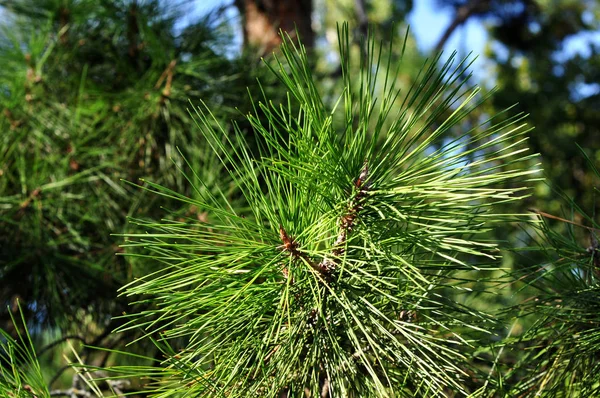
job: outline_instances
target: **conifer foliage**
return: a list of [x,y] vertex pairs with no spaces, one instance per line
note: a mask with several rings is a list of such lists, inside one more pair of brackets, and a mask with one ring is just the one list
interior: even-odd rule
[[[481,101],[477,88],[468,88],[467,61],[458,62],[452,57],[439,68],[439,57],[432,60],[409,90],[401,91],[396,85],[397,65],[385,56],[389,52],[371,40],[366,43],[367,53],[360,61],[360,77],[352,76],[347,26],[339,30],[344,89],[335,105],[326,105],[314,81],[305,49],[285,39],[280,56],[270,68],[288,92],[287,101],[278,104],[265,97],[247,117],[258,139],[258,155],[252,154],[239,128],[233,139],[205,105],[193,108],[197,124],[231,178],[210,188],[191,170],[181,170],[197,193],[193,199],[148,181],[143,189],[193,205],[207,214],[207,219],[153,222],[136,220],[148,233],[128,236],[125,250],[163,264],[161,269],[124,287],[124,294],[142,298],[146,311],[128,315],[122,330],[141,327],[167,356],[160,370],[144,367],[113,367],[114,374],[155,378],[146,388],[163,396],[177,395],[245,397],[250,396],[328,397],[433,396],[450,391],[468,393],[465,381],[476,373],[469,358],[475,341],[494,326],[492,318],[455,300],[455,295],[472,294],[468,284],[481,278],[483,270],[497,268],[498,249],[485,235],[496,224],[519,220],[519,215],[497,212],[495,205],[510,203],[527,195],[527,182],[537,170],[520,168],[533,159],[525,145],[527,128],[521,114],[496,123],[494,117],[452,139],[449,134]],[[236,188],[242,204],[231,202],[230,183]]]
[[[209,103],[232,102],[237,85],[231,84],[234,64],[215,51],[221,50],[214,34],[221,25],[218,17],[206,17],[176,31],[175,27],[183,14],[178,2],[137,1],[77,1],[1,0],[0,31],[0,196],[0,328],[10,324],[10,312],[15,316],[16,302],[20,300],[27,319],[51,327],[59,327],[66,333],[89,333],[88,325],[98,335],[119,303],[115,300],[116,290],[130,279],[133,266],[114,256],[119,241],[110,235],[126,231],[126,216],[136,214],[153,217],[158,206],[152,201],[138,201],[140,192],[121,184],[120,179],[134,180],[145,176],[183,192],[184,182],[169,159],[177,146],[183,146],[188,160],[197,166],[208,160],[201,136],[192,130],[193,123],[186,109],[188,100],[202,98]],[[232,108],[222,105],[218,111],[231,114]]]
[[[505,379],[515,381],[514,386],[506,395],[562,397],[566,396],[591,397],[600,395],[599,371],[600,339],[599,317],[600,301],[600,253],[598,241],[600,226],[593,214],[589,214],[572,200],[563,195],[563,200],[570,213],[561,217],[538,210],[542,222],[537,230],[539,246],[529,248],[530,253],[539,252],[543,261],[519,271],[515,276],[525,280],[528,287],[533,288],[530,298],[514,308],[521,318],[531,318],[532,326],[523,335],[506,341],[511,350],[519,351],[526,347],[517,364],[505,372]],[[580,149],[596,183],[600,177],[599,171],[584,150]],[[578,220],[565,219],[578,215]]]
[[[566,198],[570,212],[559,213],[551,206],[522,215],[530,183],[537,180],[537,157],[527,151],[525,116],[508,110],[496,114],[477,87],[469,86],[469,60],[435,57],[424,64],[412,86],[403,82],[419,60],[404,55],[410,41],[384,49],[373,37],[357,46],[345,24],[338,30],[340,70],[326,76],[313,75],[313,53],[286,37],[276,56],[257,69],[243,57],[224,56],[229,44],[218,40],[228,28],[220,13],[182,28],[183,2],[144,1],[0,0],[0,5],[12,13],[0,42],[0,246],[0,397],[198,396],[203,397],[541,397],[598,397],[600,241],[597,217]],[[522,230],[509,236],[509,247],[500,247],[498,237],[515,224]],[[240,93],[257,73],[263,86],[251,86],[247,102]],[[593,156],[581,149],[596,180],[600,175]],[[513,261],[500,262],[501,249],[513,250]],[[222,123],[233,115],[238,122]]]

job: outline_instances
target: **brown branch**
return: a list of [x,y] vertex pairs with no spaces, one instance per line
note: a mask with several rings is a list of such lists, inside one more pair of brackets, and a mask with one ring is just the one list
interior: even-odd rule
[[272,356],[273,355],[281,348],[281,345],[276,345],[267,355],[264,359],[263,361],[266,365],[267,364]]
[[467,20],[467,19],[476,14],[483,13],[490,8],[489,0],[472,0],[458,7],[454,18],[450,24],[446,29],[438,41],[435,47],[435,52],[440,52],[447,41],[457,28],[464,24]]
[[284,36],[280,35],[280,31],[296,40],[296,32],[301,36],[303,45],[308,49],[312,48],[314,44],[314,33],[311,26],[311,16],[313,8],[313,0],[235,0],[234,3],[237,8],[242,19],[242,29],[245,49],[254,48],[260,56],[267,56],[280,45]]
[[173,59],[162,73],[154,87],[157,89],[161,86],[166,79],[165,86],[161,93],[161,96],[159,101],[159,105],[163,105],[167,99],[171,96],[173,75],[174,75],[174,70],[178,60]]
[[529,210],[543,217],[556,220],[573,225],[589,230],[590,247],[589,245],[586,249],[587,253],[590,253],[592,257],[592,261],[595,268],[594,271],[600,279],[600,258],[599,243],[597,239],[594,235],[594,233],[600,232],[600,229],[586,226],[579,223],[556,216],[548,213],[533,209]]
[[321,388],[320,398],[326,398],[330,397],[329,391],[330,393],[330,387],[329,378],[326,376],[323,381]]
[[[365,0],[355,0],[355,11],[358,22],[358,28],[357,26],[358,31],[365,41],[365,43],[368,33],[368,18],[366,13],[366,9]],[[360,43],[360,38],[355,36],[353,39],[355,42]],[[364,57],[365,49],[361,47],[361,51]]]
[[541,216],[546,218],[553,219],[567,223],[587,229],[590,231],[595,232],[600,232],[600,229],[586,226],[560,217],[556,216],[538,210],[532,209],[528,209],[531,211]]
[[[354,184],[358,191],[351,201],[345,214],[341,216],[339,222],[340,230],[331,250],[331,257],[340,257],[344,252],[348,235],[354,228],[357,216],[362,208],[362,203],[370,185],[368,181],[368,165],[366,160],[360,174]],[[294,258],[302,259],[312,268],[317,271],[327,280],[329,280],[337,267],[336,261],[327,257],[323,258],[319,263],[316,263],[305,254],[298,250],[298,243],[291,237],[287,233],[281,224],[279,227],[279,232],[280,238],[283,244],[278,247],[283,251],[287,252]],[[285,267],[282,273],[287,277],[288,271]]]
[[59,36],[61,44],[68,44],[68,34],[67,27],[71,19],[71,11],[66,7],[61,7],[59,14],[59,25],[60,27],[59,32],[60,32]]
[[41,193],[41,189],[39,188],[35,188],[31,193],[28,198],[21,202],[20,207],[21,210],[27,208],[33,199],[37,197]]
[[280,248],[285,251],[289,252],[291,256],[296,257],[300,256],[298,250],[297,252],[298,245],[293,238],[289,237],[282,225],[279,225],[279,234],[283,244]]
[[92,397],[91,393],[87,391],[74,388],[71,388],[67,390],[54,390],[50,391],[50,396],[67,396],[72,398],[81,397],[86,397],[84,398]]
[[[362,169],[358,177],[354,183],[354,187],[357,191],[349,203],[346,211],[340,218],[338,223],[340,228],[338,234],[331,250],[331,259],[326,256],[317,264],[305,254],[299,250],[299,244],[289,235],[282,225],[279,225],[279,234],[282,244],[278,248],[283,251],[288,253],[291,257],[304,260],[307,264],[321,275],[326,283],[330,281],[337,267],[336,258],[340,257],[345,251],[348,236],[355,226],[358,215],[363,206],[363,202],[370,187],[368,163],[365,161]],[[330,381],[328,375],[324,375],[320,382],[320,389],[319,394],[320,398],[330,398],[331,390]],[[312,328],[316,326],[318,322],[318,310],[314,307],[310,312],[307,322],[308,326]],[[264,359],[265,363],[269,361],[272,355],[276,353],[280,346],[275,346]],[[285,266],[282,271],[283,275],[288,279],[289,273]]]
[[177,60],[173,59],[167,66],[160,76],[155,85],[154,88],[157,89],[161,86],[165,79],[166,77],[167,79],[167,83],[169,86],[169,75],[171,75],[171,80],[172,78],[173,70],[176,65],[177,61]]
[[41,196],[41,188],[37,187],[39,188],[34,189],[31,193],[25,200],[21,202],[19,206],[19,210],[15,213],[13,218],[18,219],[20,219],[25,213],[25,212],[30,205],[33,200]]
[[[50,387],[57,381],[66,370],[71,369],[72,369],[72,367],[69,363],[69,365],[65,365],[59,369],[50,381],[48,385]],[[54,395],[58,395],[60,394],[56,394]]]
[[127,32],[126,34],[128,42],[128,54],[132,62],[134,61],[138,53],[138,44],[137,44],[139,32],[138,19],[138,8],[137,1],[134,0],[130,6],[127,17]]
[[38,358],[46,352],[56,346],[67,341],[68,340],[78,340],[82,342],[83,344],[87,344],[84,338],[78,335],[67,335],[47,345],[40,350],[38,351],[37,356]]
[[346,213],[339,219],[340,230],[332,250],[332,255],[338,257],[344,253],[348,235],[354,228],[357,216],[362,208],[362,203],[370,186],[368,179],[368,174],[369,172],[366,160],[358,178],[355,182],[355,187],[359,190],[349,205]]
[[[312,268],[325,276],[329,270],[320,263],[316,263],[310,259],[307,255],[298,250],[298,244],[293,238],[289,236],[281,224],[279,230],[280,237],[283,243],[284,244],[278,247],[283,251],[288,252],[292,257],[302,259]],[[282,273],[287,277],[288,273],[287,269],[285,267]]]

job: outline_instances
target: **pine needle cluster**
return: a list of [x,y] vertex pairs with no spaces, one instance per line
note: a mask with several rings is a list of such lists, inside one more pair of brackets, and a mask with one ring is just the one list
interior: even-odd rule
[[[595,216],[587,212],[564,193],[556,192],[568,209],[568,213],[558,216],[537,210],[541,222],[534,231],[537,245],[527,248],[526,255],[536,255],[542,259],[533,265],[516,271],[512,278],[525,281],[524,291],[528,291],[528,299],[511,309],[513,316],[532,324],[521,336],[517,336],[505,342],[509,350],[523,352],[517,359],[517,363],[505,372],[504,377],[512,388],[507,390],[506,395],[562,397],[586,397],[597,396],[600,392],[600,381],[598,377],[600,348],[600,251],[598,242],[600,227]],[[600,177],[600,173],[594,163],[586,154],[584,150],[579,148],[596,182]]]
[[[120,183],[120,179],[136,180],[144,176],[187,194],[185,182],[169,159],[178,145],[184,147],[187,159],[199,170],[212,162],[200,135],[193,132],[193,123],[186,109],[188,100],[201,97],[210,104],[230,101],[235,92],[233,83],[234,63],[218,52],[219,45],[209,32],[219,27],[219,19],[200,20],[176,32],[174,26],[181,19],[179,7],[156,2],[46,1],[17,0],[0,2],[3,8],[0,38],[0,183],[0,245],[1,327],[11,322],[5,306],[21,302],[27,318],[47,326],[82,331],[88,326],[103,328],[116,308],[116,290],[130,279],[136,267],[114,256],[120,242],[110,234],[125,232],[127,215],[158,216],[159,203]],[[232,108],[222,105],[219,113],[232,115]]]
[[[522,116],[482,121],[480,125],[453,138],[449,134],[482,100],[477,88],[469,88],[464,64],[451,58],[439,68],[437,57],[424,67],[418,80],[405,92],[396,86],[399,65],[392,64],[383,48],[368,40],[358,80],[349,74],[351,60],[346,25],[340,29],[340,51],[345,89],[332,107],[325,104],[314,81],[305,49],[286,39],[279,59],[270,67],[288,93],[286,102],[276,103],[265,97],[246,118],[258,137],[258,157],[250,152],[244,135],[236,127],[232,138],[204,104],[192,110],[198,126],[225,168],[243,203],[232,203],[224,180],[218,187],[208,187],[193,171],[181,170],[197,194],[192,198],[147,181],[143,188],[163,196],[193,205],[208,215],[205,220],[138,222],[148,233],[128,236],[127,250],[143,250],[141,255],[164,264],[159,270],[126,286],[123,294],[139,297],[149,309],[133,315],[122,329],[143,328],[168,355],[153,391],[164,397],[183,393],[201,396],[296,396],[301,397],[436,396],[452,391],[467,394],[466,380],[477,376],[469,358],[478,338],[493,326],[492,318],[452,299],[453,294],[471,294],[468,281],[477,281],[483,270],[496,269],[499,252],[486,234],[496,225],[519,220],[519,215],[499,213],[495,208],[528,196],[526,185],[537,169],[517,166],[534,160],[525,145],[527,128]],[[150,370],[138,368],[139,375]]]

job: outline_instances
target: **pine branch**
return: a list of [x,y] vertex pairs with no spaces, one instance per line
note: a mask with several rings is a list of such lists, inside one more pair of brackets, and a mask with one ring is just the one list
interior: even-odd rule
[[38,357],[42,355],[46,352],[50,350],[58,345],[63,343],[69,340],[73,339],[81,341],[83,344],[87,344],[86,343],[85,339],[81,336],[77,335],[65,335],[67,336],[63,336],[59,339],[47,345],[38,351],[37,354]]
[[469,0],[464,4],[459,6],[456,11],[454,18],[444,31],[434,48],[436,52],[440,52],[455,30],[466,22],[472,16],[485,11],[489,9],[490,5],[490,0]]
[[320,273],[326,281],[330,281],[337,267],[336,261],[329,257],[337,258],[343,255],[348,235],[350,234],[354,226],[359,212],[362,208],[362,202],[368,191],[369,185],[367,181],[368,177],[368,165],[366,161],[362,170],[354,185],[358,191],[351,200],[345,213],[340,217],[339,224],[340,229],[329,255],[324,257],[318,264],[298,249],[298,243],[288,235],[281,225],[279,227],[279,233],[283,244],[280,248],[294,258],[304,260],[311,268]]
[[[369,40],[357,79],[352,81],[347,25],[340,31],[340,51],[346,86],[338,104],[329,107],[319,94],[304,48],[287,39],[281,50],[282,58],[269,66],[289,94],[287,100],[279,105],[267,98],[246,117],[258,141],[258,156],[250,152],[244,133],[235,126],[233,138],[204,104],[194,110],[199,128],[231,180],[218,182],[236,187],[244,205],[236,207],[225,194],[192,175],[184,174],[197,193],[194,199],[146,180],[142,189],[191,205],[207,213],[206,222],[191,220],[154,222],[135,220],[148,234],[130,234],[124,251],[141,250],[145,259],[158,261],[164,268],[125,287],[124,294],[142,297],[153,309],[129,317],[120,330],[160,331],[160,343],[169,354],[162,368],[174,370],[167,376],[197,395],[264,396],[389,396],[415,390],[439,395],[448,388],[468,394],[463,379],[473,374],[468,358],[472,341],[496,327],[493,318],[455,300],[454,292],[471,292],[471,284],[482,284],[481,270],[497,270],[498,249],[485,238],[494,225],[528,218],[494,210],[527,196],[525,184],[537,170],[520,167],[535,162],[535,155],[526,155],[523,135],[528,131],[522,115],[487,121],[455,138],[447,135],[479,104],[478,91],[465,88],[465,63],[437,65],[438,59],[423,68],[423,77],[401,98],[390,60],[382,61]],[[175,341],[186,341],[180,352],[168,347]]]

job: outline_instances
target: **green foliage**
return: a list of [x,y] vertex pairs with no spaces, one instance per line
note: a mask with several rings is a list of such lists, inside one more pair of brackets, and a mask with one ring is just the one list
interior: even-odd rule
[[[414,2],[394,3],[385,1],[321,3],[328,11],[316,21],[326,28],[341,15],[355,22],[342,28],[338,57],[329,53],[335,35],[328,35],[312,54],[286,40],[279,54],[260,67],[240,56],[225,55],[232,42],[232,26],[218,12],[184,26],[185,4],[150,1],[0,0],[5,9],[0,46],[0,301],[0,396],[24,396],[153,394],[157,396],[466,396],[598,396],[598,284],[599,274],[598,223],[594,210],[598,173],[595,140],[597,94],[578,96],[578,88],[597,82],[594,53],[562,59],[559,49],[573,36],[597,27],[592,2],[509,2],[529,6],[506,8],[506,2],[481,2],[475,17],[498,17],[492,37],[506,47],[491,47],[500,88],[490,99],[470,83],[469,60],[424,59],[407,33],[401,46],[376,46],[380,37],[397,34],[390,21],[404,18]],[[536,174],[538,157],[527,153],[527,135],[546,162],[551,189],[542,189]],[[524,115],[502,110],[517,101],[532,114],[536,131],[527,128]],[[377,23],[369,40],[360,41],[368,19]],[[538,216],[521,214],[533,206]],[[66,347],[62,344],[73,340],[84,344]]]
[[[339,47],[345,86],[334,109],[325,107],[312,77],[305,51],[288,41],[281,47],[283,58],[272,69],[289,93],[287,102],[279,104],[264,98],[247,117],[259,139],[260,156],[252,156],[239,129],[232,140],[205,105],[195,109],[197,122],[246,202],[245,208],[234,207],[223,194],[200,193],[194,200],[154,183],[146,183],[145,189],[192,205],[208,213],[207,221],[139,222],[149,233],[128,236],[133,247],[144,246],[144,255],[165,264],[161,270],[128,284],[125,294],[144,297],[149,309],[136,315],[120,330],[141,327],[163,345],[173,340],[181,348],[163,364],[168,371],[161,396],[183,393],[206,396],[275,396],[286,393],[290,396],[433,396],[447,391],[466,392],[462,380],[474,371],[468,353],[479,337],[492,327],[493,319],[447,297],[445,289],[470,292],[464,281],[476,280],[479,270],[496,268],[497,246],[481,237],[494,225],[519,219],[518,215],[495,213],[494,205],[518,200],[528,193],[517,183],[526,181],[536,169],[499,168],[531,158],[519,137],[528,131],[520,115],[496,124],[493,119],[455,139],[444,140],[445,135],[477,106],[477,90],[466,87],[463,63],[453,64],[452,57],[438,70],[437,59],[424,66],[421,78],[405,94],[397,89],[395,75],[400,65],[391,65],[370,40],[361,69],[360,84],[354,85],[349,75],[348,31],[343,27]],[[184,172],[198,194],[204,181]],[[375,87],[383,87],[384,98],[374,98]],[[517,144],[503,145],[515,139]]]
[[562,190],[584,208],[593,209],[597,204],[593,195],[595,182],[576,144],[583,146],[596,164],[600,159],[597,141],[600,123],[598,112],[593,111],[598,107],[600,97],[598,68],[599,50],[598,41],[594,37],[600,26],[600,9],[597,2],[561,0],[557,1],[518,2],[526,5],[513,8],[513,13],[503,12],[500,6],[494,13],[501,21],[490,31],[495,42],[490,48],[491,63],[495,71],[498,90],[492,101],[494,106],[500,108],[511,105],[518,100],[522,107],[531,111],[531,123],[537,127],[531,134],[531,150],[541,153],[551,189],[539,193],[536,207],[549,212],[558,212],[562,203],[553,196],[554,190]]
[[[600,226],[592,215],[587,214],[570,198],[563,196],[563,200],[570,209],[569,219],[577,214],[581,221],[577,222],[540,212],[543,221],[535,231],[539,236],[537,246],[528,248],[528,254],[541,254],[541,262],[518,271],[513,277],[525,281],[527,288],[533,291],[528,299],[514,308],[519,318],[532,320],[533,325],[521,336],[508,341],[511,350],[525,350],[514,367],[505,372],[507,395],[557,397],[585,397],[598,395],[600,391],[598,356],[600,352],[599,306],[600,294],[600,253],[598,245],[598,234]],[[598,181],[600,174],[588,157],[589,167]],[[553,221],[559,221],[558,225],[549,225]]]
[[28,398],[32,396],[46,397],[50,396],[47,384],[44,379],[40,365],[37,359],[34,346],[30,335],[27,329],[23,313],[19,307],[19,312],[22,323],[21,325],[12,318],[13,333],[14,337],[6,331],[0,329],[0,396],[5,397]]
[[118,242],[111,234],[124,232],[126,215],[153,216],[161,204],[153,200],[143,200],[139,192],[121,184],[120,179],[136,180],[148,176],[181,192],[189,193],[171,158],[178,158],[174,147],[179,146],[195,168],[212,173],[203,138],[192,130],[193,123],[187,111],[188,100],[200,97],[219,108],[219,115],[232,115],[232,108],[223,104],[235,101],[234,62],[219,54],[220,42],[210,32],[223,32],[222,19],[209,17],[189,25],[179,34],[175,34],[175,24],[181,17],[181,10],[161,5],[157,2],[35,1],[2,1],[6,14],[0,48],[0,104],[2,137],[0,141],[0,277],[3,324],[8,323],[7,305],[18,299],[25,303],[27,318],[66,329],[86,330],[88,314],[100,329],[125,302],[115,301],[116,290],[138,272],[134,265],[114,256]]

